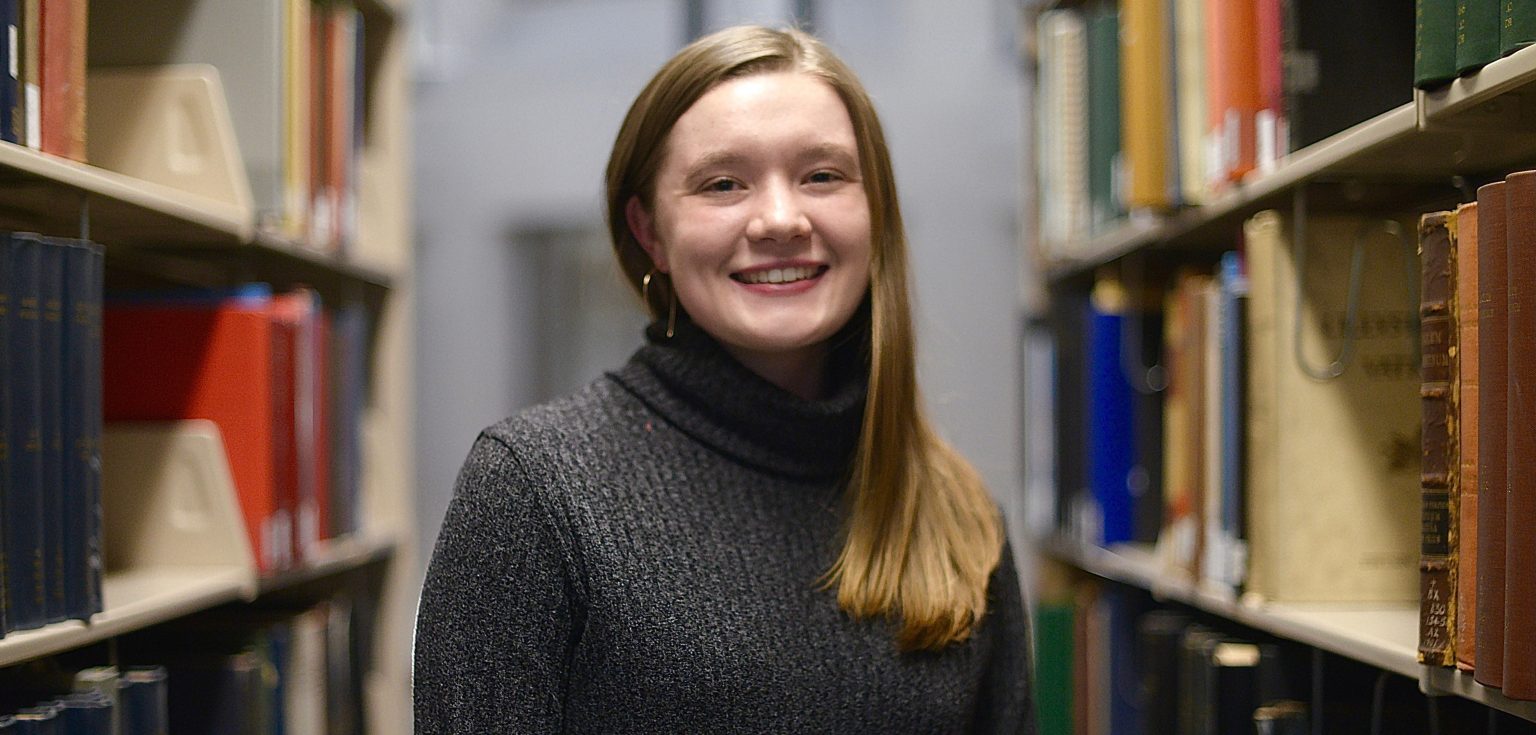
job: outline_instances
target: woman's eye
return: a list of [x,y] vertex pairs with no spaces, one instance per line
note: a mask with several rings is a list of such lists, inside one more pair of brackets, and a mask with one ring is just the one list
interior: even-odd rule
[[735,191],[739,188],[739,184],[731,179],[722,178],[711,181],[705,185],[704,189],[709,192],[723,193]]
[[813,184],[832,183],[841,180],[842,177],[834,171],[816,171],[807,177],[808,182]]

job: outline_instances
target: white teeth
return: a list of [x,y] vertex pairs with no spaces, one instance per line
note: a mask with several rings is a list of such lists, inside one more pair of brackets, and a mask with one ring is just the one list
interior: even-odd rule
[[755,271],[743,274],[738,277],[741,281],[751,284],[760,284],[765,283],[774,284],[789,283],[810,278],[817,274],[818,269],[810,267],[790,267]]

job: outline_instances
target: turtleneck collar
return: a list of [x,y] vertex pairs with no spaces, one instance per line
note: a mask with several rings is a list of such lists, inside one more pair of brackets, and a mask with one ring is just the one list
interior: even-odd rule
[[743,366],[702,329],[681,320],[672,339],[648,330],[648,344],[637,351],[625,367],[608,375],[672,424],[695,439],[744,464],[798,479],[829,479],[845,475],[859,436],[867,388],[867,360],[862,340],[843,337],[830,352],[825,395],[819,400],[805,400],[775,385]]

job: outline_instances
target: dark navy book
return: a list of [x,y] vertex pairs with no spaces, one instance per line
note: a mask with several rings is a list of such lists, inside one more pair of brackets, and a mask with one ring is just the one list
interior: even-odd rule
[[11,304],[7,314],[10,375],[10,399],[6,418],[8,469],[5,496],[6,581],[9,624],[14,631],[35,628],[47,623],[44,581],[44,545],[42,529],[42,454],[40,350],[42,304],[40,291],[41,249],[39,243],[10,237],[5,240],[5,256],[10,262]]
[[42,445],[41,463],[43,564],[46,620],[51,623],[66,619],[65,596],[65,492],[63,486],[64,442],[62,413],[64,385],[63,380],[64,249],[61,244],[31,234],[17,234],[16,240],[34,243],[39,252],[39,297],[41,308],[39,327],[39,410]]
[[102,553],[100,441],[101,423],[101,309],[103,264],[101,246],[81,241],[61,242],[64,260],[63,392],[61,414],[65,448],[62,465],[65,535],[63,574],[64,607],[68,618],[83,620],[102,609],[101,597]]
[[13,143],[19,143],[24,112],[20,90],[21,86],[18,76],[20,65],[20,50],[17,43],[20,36],[20,10],[21,0],[0,0],[0,25],[4,25],[0,37],[0,60],[4,65],[0,70],[0,140]]

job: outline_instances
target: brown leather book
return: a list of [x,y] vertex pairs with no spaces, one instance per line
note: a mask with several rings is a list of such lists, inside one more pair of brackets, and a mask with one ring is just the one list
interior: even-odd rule
[[1476,202],[1468,202],[1458,207],[1454,237],[1456,242],[1458,361],[1455,390],[1458,396],[1460,469],[1458,478],[1459,494],[1456,540],[1457,548],[1456,639],[1454,648],[1458,668],[1471,672],[1475,665],[1478,490],[1479,343],[1478,292],[1478,219]]
[[1536,519],[1536,431],[1536,363],[1529,351],[1536,341],[1536,258],[1531,257],[1536,250],[1536,171],[1520,171],[1506,177],[1507,214],[1506,231],[1508,279],[1507,402],[1507,499],[1505,533],[1505,587],[1504,696],[1516,699],[1536,700],[1536,535],[1531,532]]
[[1456,245],[1450,234],[1455,228],[1455,211],[1442,211],[1422,215],[1419,222],[1421,377],[1421,488],[1420,615],[1418,661],[1429,666],[1453,666],[1454,652],[1456,574],[1454,550],[1457,475],[1460,463],[1457,453],[1457,415],[1453,382],[1456,371],[1455,282]]
[[1478,211],[1479,367],[1480,398],[1479,415],[1479,482],[1477,586],[1477,621],[1475,681],[1486,686],[1502,687],[1504,675],[1505,553],[1507,490],[1507,334],[1507,200],[1504,181],[1484,185],[1477,190]]

